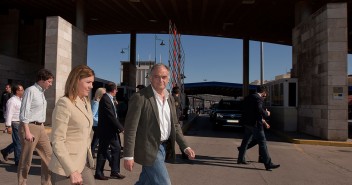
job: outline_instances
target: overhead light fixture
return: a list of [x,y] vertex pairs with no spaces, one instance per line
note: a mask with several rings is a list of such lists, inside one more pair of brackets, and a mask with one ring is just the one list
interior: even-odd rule
[[123,49],[122,49],[120,53],[124,54],[125,53]]
[[254,4],[255,2],[255,0],[242,0],[242,4]]
[[139,0],[129,0],[130,2],[137,3],[142,2]]
[[154,23],[158,22],[158,21],[154,19],[150,19],[149,22],[153,22]]
[[91,18],[92,21],[98,21],[98,18]]

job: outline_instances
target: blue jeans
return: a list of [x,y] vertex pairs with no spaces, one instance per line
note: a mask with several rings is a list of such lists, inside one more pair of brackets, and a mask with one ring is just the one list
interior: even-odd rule
[[264,131],[262,128],[254,127],[249,127],[245,126],[245,133],[241,144],[239,153],[237,161],[245,161],[245,154],[248,147],[248,144],[254,139],[256,140],[259,146],[259,153],[263,158],[263,159],[265,166],[271,164],[271,159],[269,155],[266,143],[266,139]]
[[18,122],[12,122],[11,126],[12,128],[12,141],[14,141],[5,148],[2,150],[6,153],[9,154],[13,152],[14,152],[14,159],[16,166],[18,163],[20,158],[21,152],[21,145],[18,131],[20,123]]
[[21,154],[21,144],[19,136],[19,129],[20,123],[18,122],[12,122],[12,137],[14,148],[14,160],[16,165],[18,164]]
[[156,160],[152,166],[142,166],[142,171],[139,178],[138,183],[137,181],[135,185],[171,185],[171,183],[168,172],[166,168],[165,161],[164,163],[165,159],[166,151],[165,153],[166,144],[161,144],[159,147],[159,151],[158,151]]

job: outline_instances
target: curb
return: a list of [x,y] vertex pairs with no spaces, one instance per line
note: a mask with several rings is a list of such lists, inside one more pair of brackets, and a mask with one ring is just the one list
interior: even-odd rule
[[293,138],[280,131],[275,130],[271,129],[272,132],[279,136],[283,138],[287,141],[291,143],[298,144],[318,145],[325,146],[329,146],[346,147],[352,147],[352,142],[334,141],[317,140],[299,139]]

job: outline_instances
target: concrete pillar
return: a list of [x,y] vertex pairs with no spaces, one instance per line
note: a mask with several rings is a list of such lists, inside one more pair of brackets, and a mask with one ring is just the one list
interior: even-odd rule
[[300,1],[295,4],[295,24],[296,26],[300,24],[302,22],[309,19],[312,13],[312,9],[310,5],[309,6],[309,2],[305,1]]
[[76,27],[82,30],[83,31],[84,31],[85,21],[85,4],[84,0],[76,0]]
[[302,132],[329,140],[345,141],[348,137],[348,124],[347,120],[348,114],[348,108],[347,104],[348,100],[347,65],[347,3],[332,3],[326,5],[317,11],[308,18],[293,29],[293,68],[292,77],[298,78],[298,130]]
[[243,97],[247,96],[249,93],[249,39],[243,39],[243,91],[242,93]]
[[135,90],[136,86],[136,71],[137,73],[136,64],[136,34],[135,32],[131,32],[130,37],[130,56],[130,62],[129,69],[130,67],[129,78],[129,82],[128,82],[130,87],[134,87]]
[[65,85],[68,75],[73,67],[80,64],[86,64],[87,58],[87,35],[77,28],[73,26],[68,22],[60,17],[54,16],[56,17],[48,17],[46,21],[46,26],[45,59],[45,68],[49,70],[54,74],[55,78],[52,86],[45,94],[48,103],[47,114],[47,124],[51,124],[51,116],[57,100],[64,95],[64,89]]

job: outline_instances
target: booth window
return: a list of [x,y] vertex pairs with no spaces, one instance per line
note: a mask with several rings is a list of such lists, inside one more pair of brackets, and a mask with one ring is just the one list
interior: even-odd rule
[[273,85],[272,90],[271,96],[272,98],[272,106],[283,106],[283,83],[279,83],[281,84],[277,84]]

